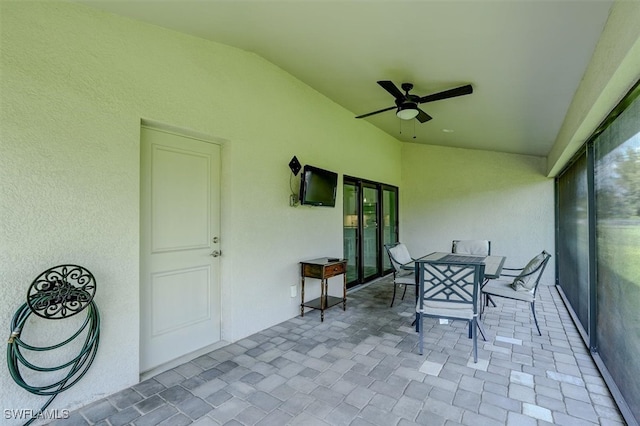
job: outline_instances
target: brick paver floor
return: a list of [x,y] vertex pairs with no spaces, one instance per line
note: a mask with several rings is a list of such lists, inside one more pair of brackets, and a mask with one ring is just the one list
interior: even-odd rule
[[541,286],[537,308],[542,337],[535,332],[528,304],[501,299],[485,310],[484,319],[487,341],[479,340],[478,363],[473,364],[472,349],[465,322],[457,321],[442,324],[432,319],[425,319],[425,352],[421,357],[417,350],[417,334],[411,325],[415,311],[411,296],[389,308],[392,290],[389,277],[349,292],[346,313],[338,306],[325,311],[325,320],[321,324],[318,311],[312,311],[209,353],[73,412],[69,419],[56,423],[64,426],[83,425],[230,425],[305,425],[389,426],[394,425],[623,425],[624,421],[562,302],[554,286]]

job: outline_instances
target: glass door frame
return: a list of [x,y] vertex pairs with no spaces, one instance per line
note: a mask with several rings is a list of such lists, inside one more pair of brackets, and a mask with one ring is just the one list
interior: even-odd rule
[[[356,205],[357,214],[356,245],[356,278],[347,282],[347,288],[368,282],[388,274],[392,271],[390,266],[385,269],[385,264],[384,259],[387,255],[384,247],[385,242],[384,237],[384,194],[386,190],[395,193],[395,216],[393,237],[397,242],[399,237],[399,191],[398,187],[391,185],[360,178],[344,175],[343,180],[343,185],[350,185],[356,187],[357,202]],[[377,243],[376,264],[377,272],[371,275],[365,276],[364,265],[364,219],[364,187],[377,189],[376,215],[378,223],[376,232],[377,238]]]

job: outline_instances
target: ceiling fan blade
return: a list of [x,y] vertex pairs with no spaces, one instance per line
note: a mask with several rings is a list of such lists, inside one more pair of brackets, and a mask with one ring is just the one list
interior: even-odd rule
[[388,111],[393,109],[397,109],[396,105],[391,107],[386,108],[376,111],[372,112],[358,116],[355,117],[356,119],[363,118],[373,115],[383,112]]
[[416,117],[417,120],[421,122],[419,123],[423,123],[432,119],[432,117],[419,108],[418,109],[418,114]]
[[389,81],[378,81],[377,83],[394,97],[394,98],[404,100],[405,95],[401,92],[393,82]]
[[425,96],[420,98],[419,103],[423,103],[436,101],[445,99],[459,96],[466,95],[473,93],[473,89],[471,85],[467,85],[456,88],[447,90],[433,94]]

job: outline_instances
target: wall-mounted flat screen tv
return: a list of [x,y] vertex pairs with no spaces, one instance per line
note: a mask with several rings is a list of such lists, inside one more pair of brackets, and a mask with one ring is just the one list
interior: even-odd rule
[[338,178],[338,174],[327,170],[308,165],[305,166],[301,175],[300,198],[300,203],[306,205],[320,206],[335,207]]

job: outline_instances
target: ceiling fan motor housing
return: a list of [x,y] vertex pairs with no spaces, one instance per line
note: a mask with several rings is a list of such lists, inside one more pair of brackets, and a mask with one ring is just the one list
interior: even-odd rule
[[390,94],[394,97],[395,106],[384,108],[380,110],[358,116],[355,118],[364,118],[369,116],[396,109],[396,114],[400,119],[409,120],[415,118],[421,123],[429,121],[433,118],[419,108],[418,105],[425,103],[466,95],[473,93],[473,87],[469,84],[440,92],[421,97],[408,92],[415,86],[411,83],[405,82],[401,84],[401,88],[405,91],[404,95],[393,82],[388,80],[380,80],[377,83]]

